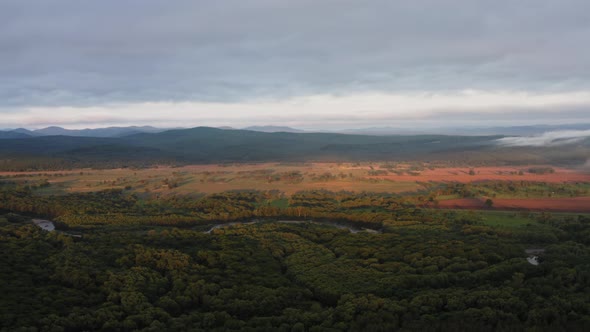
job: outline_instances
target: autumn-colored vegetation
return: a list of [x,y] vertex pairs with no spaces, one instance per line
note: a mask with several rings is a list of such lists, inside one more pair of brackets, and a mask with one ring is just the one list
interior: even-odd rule
[[[531,222],[539,226],[487,227],[476,214],[450,212],[434,213],[399,205],[393,206],[383,197],[369,195],[364,197],[341,197],[341,203],[353,210],[365,209],[388,210],[389,219],[382,220],[383,212],[370,213],[383,228],[383,234],[357,233],[323,225],[266,223],[222,228],[209,235],[182,223],[183,228],[129,224],[115,214],[111,223],[83,228],[81,239],[66,234],[45,232],[15,214],[0,217],[1,278],[0,323],[3,329],[78,330],[200,330],[358,330],[429,329],[472,330],[521,329],[582,330],[590,321],[588,301],[590,218],[583,217],[532,216]],[[293,205],[307,207],[305,211],[334,210],[335,205],[319,208],[320,204],[336,200],[338,196],[302,193],[294,198]],[[87,210],[90,215],[108,202],[125,211],[131,202],[111,193],[96,196],[96,206]],[[541,266],[533,266],[526,262],[524,249],[539,246],[545,248]],[[220,202],[232,196],[209,197],[200,209],[223,210],[233,204]],[[244,195],[237,201],[236,210],[256,196]],[[83,196],[75,204],[80,206],[90,204]]]
[[[342,331],[443,330],[464,331],[521,330],[584,330],[590,323],[590,215],[581,213],[550,213],[539,209],[503,211],[503,200],[543,201],[584,200],[589,196],[588,181],[534,181],[538,173],[506,174],[505,180],[469,181],[420,181],[421,173],[442,171],[431,164],[367,164],[297,164],[206,166],[149,169],[83,170],[34,173],[4,173],[0,183],[0,286],[0,330],[58,331],[103,330],[181,331],[192,330]],[[363,190],[359,188],[385,188],[395,182],[376,178],[384,175],[416,178],[413,190]],[[460,199],[478,202],[477,211],[440,209]],[[33,216],[54,220],[57,230],[49,233],[31,223]],[[526,260],[530,247],[542,253],[538,267]],[[467,177],[479,179],[482,168],[464,168]],[[570,172],[556,167],[551,176]],[[340,190],[343,182],[357,190]],[[211,230],[212,225],[239,223]],[[366,230],[352,234],[346,227]],[[222,182],[233,190],[220,191]],[[572,178],[586,175],[572,171]]]

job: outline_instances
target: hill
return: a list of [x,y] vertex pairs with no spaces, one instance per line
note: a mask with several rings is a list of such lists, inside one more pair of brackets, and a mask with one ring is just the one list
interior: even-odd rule
[[305,132],[302,130],[297,129],[285,126],[250,126],[242,129],[245,130],[264,132],[269,132],[267,133],[280,132],[301,133]]
[[483,137],[467,137],[432,135],[406,136],[372,136],[318,133],[269,133],[241,130],[229,131],[205,127],[198,127],[193,129],[175,130],[154,134],[140,134],[127,137],[125,142],[138,146],[148,146],[171,152],[187,160],[203,162],[238,161],[289,161],[312,160],[354,160],[411,158],[412,156],[421,157],[425,154],[452,149],[466,150],[479,148],[485,143],[498,138],[497,136]]
[[[85,137],[120,137],[140,133],[155,133],[165,131],[166,129],[157,128],[148,126],[113,127],[89,129],[67,129],[55,126],[34,130],[30,130],[22,128],[15,129],[7,132],[22,134],[33,137],[46,136],[62,136]],[[15,136],[9,138],[24,138]]]
[[376,135],[423,135],[428,134],[451,135],[467,136],[496,135],[506,135],[523,136],[540,135],[544,133],[552,131],[573,130],[590,130],[590,124],[565,124],[561,125],[539,125],[491,127],[452,127],[430,128],[387,127],[354,128],[341,130],[335,132],[347,134]]
[[31,136],[24,133],[11,131],[0,131],[0,139],[9,139],[26,138],[30,138]]
[[512,163],[541,163],[584,164],[590,154],[590,141],[586,140],[565,146],[503,146],[498,144],[498,139],[504,136],[462,136],[440,135],[379,136],[324,133],[292,133],[282,132],[270,133],[245,130],[227,130],[205,127],[171,130],[158,133],[142,133],[121,137],[92,137],[48,136],[21,138],[8,138],[0,141],[0,160],[15,158],[23,159],[35,157],[56,158],[74,163],[95,166],[99,164],[128,163],[184,163],[263,162],[287,161],[291,162],[310,161],[421,160],[443,160],[453,162],[465,162],[493,164]]

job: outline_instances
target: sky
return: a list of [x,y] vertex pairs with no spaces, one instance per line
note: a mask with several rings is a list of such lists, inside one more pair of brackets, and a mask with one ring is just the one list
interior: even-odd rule
[[0,0],[0,128],[61,126],[71,128],[140,125],[164,127],[278,125],[309,129],[335,129],[381,127],[442,127],[590,123],[590,2],[586,0],[502,0],[492,1],[452,0],[381,1],[331,0],[222,0],[210,1],[188,0]]

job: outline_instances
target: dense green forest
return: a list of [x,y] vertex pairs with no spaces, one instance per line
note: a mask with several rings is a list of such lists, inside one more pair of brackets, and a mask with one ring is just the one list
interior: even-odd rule
[[458,197],[479,197],[483,196],[490,197],[528,198],[551,197],[578,197],[590,195],[590,184],[586,182],[553,183],[534,181],[482,181],[475,183],[440,183],[436,184],[430,183],[425,184],[428,189],[429,193],[435,195],[435,197],[451,195],[455,195]]
[[[485,213],[429,210],[421,204],[429,197],[371,193],[308,191],[286,196],[278,192],[242,191],[191,197],[141,197],[121,190],[39,197],[31,188],[4,186],[0,192],[0,242],[1,252],[0,321],[1,331],[166,330],[370,331],[413,330],[492,331],[585,331],[590,324],[590,217],[582,215],[512,214],[524,223],[491,225]],[[29,222],[33,216],[55,219],[58,231],[46,232]],[[542,249],[539,266],[528,263],[526,249]],[[254,224],[240,224],[209,230],[220,223],[259,220]],[[377,230],[353,233],[334,224]],[[298,223],[280,223],[275,220],[317,221]]]

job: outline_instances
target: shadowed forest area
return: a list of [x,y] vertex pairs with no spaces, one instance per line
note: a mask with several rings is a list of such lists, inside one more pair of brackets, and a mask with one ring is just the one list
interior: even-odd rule
[[[143,331],[230,330],[305,331],[379,331],[402,330],[508,331],[521,330],[584,331],[590,322],[590,241],[590,215],[523,212],[436,210],[422,204],[426,197],[415,195],[314,191],[302,191],[289,196],[279,192],[235,191],[194,197],[178,196],[146,198],[121,190],[61,195],[37,195],[29,188],[7,186],[1,192],[0,238],[2,274],[0,307],[2,330],[78,331],[83,330]],[[46,232],[29,221],[34,217],[52,219],[57,231]],[[527,261],[531,247],[540,252],[538,266]],[[353,233],[337,224],[370,230]],[[210,230],[212,226],[231,222],[228,226]],[[481,190],[498,189],[492,184]],[[302,221],[286,223],[277,220]]]

